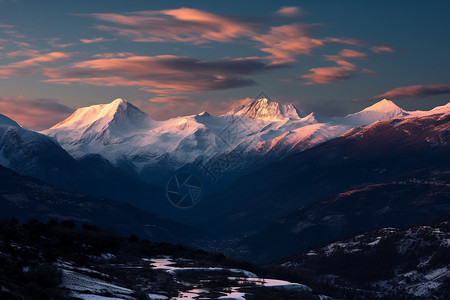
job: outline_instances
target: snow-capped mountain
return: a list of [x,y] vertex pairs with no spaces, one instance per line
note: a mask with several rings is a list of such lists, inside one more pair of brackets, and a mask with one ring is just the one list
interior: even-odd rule
[[58,139],[62,144],[79,143],[87,144],[92,143],[101,143],[105,145],[109,144],[120,143],[122,136],[144,129],[145,130],[152,127],[153,121],[149,116],[130,103],[125,100],[117,99],[108,104],[95,105],[78,109],[69,117],[51,128],[52,135]]
[[299,112],[292,104],[286,105],[262,98],[237,107],[220,116],[213,116],[206,112],[195,115],[174,118],[164,121],[156,121],[126,100],[117,99],[109,104],[97,105],[78,109],[70,117],[47,130],[43,133],[58,140],[62,147],[74,157],[78,159],[88,154],[100,154],[114,165],[135,173],[147,182],[166,183],[164,175],[169,175],[179,168],[201,161],[210,166],[223,156],[238,150],[245,163],[244,169],[250,169],[281,158],[288,154],[305,150],[341,135],[358,126],[367,126],[377,121],[397,117],[406,117],[417,113],[408,112],[398,107],[391,101],[385,99],[357,113],[339,118],[326,118],[313,113],[306,115]]
[[357,126],[364,126],[369,125],[378,121],[392,118],[402,116],[408,115],[409,113],[399,107],[393,102],[389,100],[384,99],[365,109],[359,112],[347,116],[343,119]]
[[[10,168],[20,174],[33,177],[61,188],[82,192],[92,195],[106,197],[117,200],[122,200],[128,197],[137,202],[146,202],[155,206],[156,198],[161,198],[154,196],[163,194],[161,189],[144,182],[129,174],[123,169],[113,165],[107,160],[98,154],[87,155],[81,159],[76,160],[65,150],[59,144],[55,139],[40,133],[22,127],[17,123],[5,116],[0,114],[0,165]],[[75,125],[73,128],[74,136],[79,136]],[[79,124],[80,120],[71,119]],[[89,125],[84,131],[89,132]],[[149,194],[153,195],[149,202]],[[112,132],[117,133],[117,131],[111,130]],[[67,126],[66,122],[63,126]]]
[[293,104],[284,105],[270,100],[266,98],[260,98],[252,101],[244,105],[239,106],[230,110],[230,111],[225,114],[226,116],[241,117],[246,117],[254,119],[258,119],[268,121],[281,121],[289,119],[300,119],[300,113],[297,109]]
[[37,177],[43,179],[48,177],[50,173],[58,173],[61,166],[68,166],[75,162],[71,156],[59,146],[57,142],[42,134],[21,127],[19,124],[5,116],[0,114],[0,164],[13,169],[22,174]]

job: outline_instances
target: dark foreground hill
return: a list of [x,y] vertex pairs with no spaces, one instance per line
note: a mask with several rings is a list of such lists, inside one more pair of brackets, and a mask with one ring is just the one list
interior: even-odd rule
[[186,226],[163,217],[139,210],[128,204],[106,199],[97,198],[78,193],[74,193],[59,189],[35,179],[20,175],[7,168],[0,166],[0,217],[6,218],[13,217],[26,221],[34,218],[44,221],[52,219],[61,220],[72,220],[78,223],[95,224],[104,228],[110,228],[124,234],[136,234],[157,241],[180,242],[191,242],[200,236],[199,232]]
[[429,226],[413,226],[401,228],[385,228],[378,230],[366,232],[294,255],[272,266],[278,266],[278,274],[283,274],[288,280],[300,280],[313,287],[317,285],[322,286],[322,290],[339,298],[356,299],[450,299],[450,218],[446,218]]

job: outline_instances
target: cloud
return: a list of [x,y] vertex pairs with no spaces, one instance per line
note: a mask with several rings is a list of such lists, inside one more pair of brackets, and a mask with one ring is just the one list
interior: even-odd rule
[[365,59],[369,57],[367,54],[359,51],[348,49],[343,49],[336,55],[324,55],[324,59],[331,61],[335,61],[337,64],[342,66],[356,68],[355,65],[347,61],[349,59]]
[[2,24],[0,22],[0,28],[5,29],[3,28],[11,29],[9,28],[14,28],[15,26],[16,25]]
[[53,47],[58,48],[64,48],[76,45],[77,44],[73,42],[71,43],[66,43],[60,44],[56,42],[60,40],[60,38],[51,38],[48,43]]
[[[109,31],[137,42],[178,42],[182,43],[203,44],[211,42],[236,42],[240,39],[253,43],[257,42],[256,48],[271,55],[265,59],[270,59],[273,64],[285,64],[295,62],[300,55],[311,55],[314,49],[321,48],[330,43],[336,43],[359,46],[368,44],[356,39],[336,37],[314,38],[313,33],[323,24],[308,24],[296,23],[285,25],[268,27],[266,22],[253,19],[215,14],[193,8],[181,8],[177,9],[152,11],[143,11],[124,13],[100,13],[86,15],[110,24],[95,25],[98,30]],[[292,17],[300,14],[300,7],[288,6],[280,9],[274,14],[285,17]]]
[[[52,52],[44,54],[35,54],[31,52],[26,55],[32,55],[32,58],[21,61],[16,62],[6,65],[0,66],[0,76],[17,76],[26,75],[31,73],[35,73],[40,71],[40,65],[43,63],[47,63],[71,58],[75,55],[74,53]],[[15,54],[20,54],[19,52]],[[26,54],[25,52],[21,54]]]
[[98,38],[86,39],[80,39],[81,42],[85,44],[99,43],[100,42],[114,41],[116,39],[106,39],[102,37],[96,37]]
[[330,37],[320,38],[313,38],[312,36],[317,29],[323,25],[319,24],[307,24],[295,23],[293,24],[271,27],[268,33],[254,36],[253,39],[263,44],[261,51],[272,54],[268,57],[274,64],[285,63],[291,63],[297,61],[296,57],[303,55],[311,55],[314,49],[322,48],[331,43],[336,43],[360,46],[366,44],[362,41],[354,39]]
[[34,57],[39,55],[39,51],[34,49],[22,49],[18,50],[9,52],[3,53],[4,56],[8,58],[21,57]]
[[343,58],[349,58],[364,59],[368,57],[369,56],[365,53],[359,51],[348,49],[344,49],[339,52],[339,56]]
[[293,17],[301,15],[301,11],[299,7],[293,6],[284,6],[276,12],[276,15],[283,17]]
[[378,54],[386,52],[388,53],[392,53],[396,52],[395,48],[388,46],[374,46],[370,48],[372,52]]
[[134,56],[103,58],[78,62],[64,68],[46,68],[43,73],[50,78],[46,82],[65,84],[81,83],[99,86],[135,86],[147,91],[162,94],[173,94],[187,92],[195,92],[211,90],[218,90],[256,85],[255,81],[247,76],[277,68],[267,64],[262,60],[251,58],[242,58],[236,59],[226,58],[212,61],[208,61],[187,57],[169,55],[153,56]]
[[[11,37],[18,38],[26,38],[26,36],[17,32],[16,30],[7,29],[3,29],[2,31],[7,34],[11,36]],[[6,27],[9,28],[11,27]]]
[[311,73],[299,76],[302,79],[307,80],[306,85],[317,84],[324,84],[331,83],[348,79],[355,77],[358,73],[358,69],[354,66],[336,66],[334,67],[329,67],[313,68],[309,70]]
[[434,95],[445,94],[450,94],[450,84],[435,84],[433,85],[416,85],[400,87],[394,89],[386,92],[377,96],[373,97],[373,99],[385,98],[392,99],[418,98],[420,98]]
[[196,9],[188,8],[175,9],[155,11],[148,11],[132,12],[123,14],[109,13],[100,13],[87,15],[112,24],[113,25],[98,25],[97,28],[104,31],[111,31],[121,36],[129,37],[133,40],[139,42],[187,42],[197,44],[201,44],[213,41],[228,42],[234,39],[245,36],[252,36],[259,25],[251,21],[229,16],[224,16],[211,13]]
[[69,116],[73,111],[73,109],[61,104],[54,100],[41,98],[35,99],[26,98],[21,96],[16,97],[0,97],[0,113],[9,117],[16,121],[22,126],[38,130],[46,129]]
[[310,36],[317,26],[315,25],[308,25],[297,23],[295,24],[271,27],[269,33],[254,36],[253,39],[263,44],[261,51],[272,54],[267,58],[276,63],[290,63],[296,61],[295,57],[301,55],[311,55],[313,49],[320,48],[325,46],[325,41],[320,39],[315,39]]

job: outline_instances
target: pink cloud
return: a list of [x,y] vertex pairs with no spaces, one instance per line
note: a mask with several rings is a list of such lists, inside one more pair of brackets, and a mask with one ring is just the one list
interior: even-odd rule
[[312,73],[299,76],[301,79],[308,80],[305,84],[309,85],[314,84],[325,84],[344,80],[349,79],[355,76],[358,72],[357,68],[350,66],[339,66],[335,67],[329,67],[313,68],[309,70]]
[[99,43],[100,42],[114,41],[116,39],[106,39],[102,37],[96,37],[98,38],[86,39],[80,39],[81,42],[85,44]]
[[253,35],[258,24],[237,18],[218,15],[196,9],[186,8],[181,8],[177,9],[156,11],[143,11],[124,14],[105,13],[89,14],[94,18],[111,23],[114,26],[101,25],[97,26],[97,29],[116,32],[118,35],[130,37],[135,41],[144,42],[157,42],[161,41],[172,42],[188,42],[196,44],[200,44],[213,41],[227,42],[240,37]]
[[[268,27],[263,23],[240,17],[225,16],[191,8],[180,8],[168,10],[131,12],[122,14],[106,13],[90,14],[89,16],[111,24],[102,24],[95,26],[100,30],[113,32],[121,36],[127,37],[137,42],[178,42],[198,44],[204,44],[210,42],[235,42],[241,38],[258,43],[257,47],[262,51],[271,54],[266,58],[271,60],[273,64],[283,64],[295,62],[298,55],[311,55],[313,50],[331,43],[337,43],[358,46],[366,45],[365,42],[355,39],[334,37],[316,38],[312,36],[319,24],[302,24],[298,23]],[[286,17],[298,15],[301,10],[297,7],[283,7],[275,14]]]
[[11,75],[18,76],[38,72],[40,64],[52,62],[65,59],[69,59],[73,57],[75,53],[50,52],[50,53],[33,55],[32,58],[25,60],[16,62],[6,65],[0,67],[0,75],[7,76],[13,76]]
[[301,55],[311,55],[314,49],[322,48],[331,43],[336,43],[360,46],[364,45],[366,43],[359,40],[353,39],[329,37],[323,38],[313,38],[312,36],[316,29],[322,25],[316,24],[305,24],[295,23],[293,24],[271,27],[268,33],[254,36],[253,39],[263,44],[261,51],[272,54],[268,57],[274,64],[283,63],[291,63],[297,61],[297,57]]
[[39,55],[39,51],[34,49],[22,49],[14,51],[4,53],[3,55],[8,58],[21,57],[34,57]]
[[395,48],[388,46],[374,46],[370,48],[372,52],[376,53],[377,54],[384,53],[384,52],[388,53],[392,53],[396,52]]
[[290,63],[296,61],[295,57],[301,55],[311,55],[314,49],[324,47],[326,43],[320,39],[315,39],[311,37],[313,31],[316,26],[296,23],[295,24],[271,27],[269,33],[254,36],[253,39],[263,44],[261,51],[269,53],[272,55],[267,59],[271,59],[274,63]]
[[46,129],[66,118],[73,112],[73,109],[61,104],[54,100],[48,99],[31,99],[20,96],[18,97],[0,97],[0,113],[5,115],[18,122],[20,125],[25,127],[39,130]]
[[450,84],[436,84],[432,85],[416,85],[400,87],[394,89],[386,92],[377,96],[373,97],[374,99],[383,98],[394,99],[417,98],[427,97],[427,96],[443,94],[450,94]]
[[359,51],[348,49],[344,49],[339,52],[339,56],[343,58],[352,58],[363,59],[368,57],[369,56],[365,53]]
[[293,17],[301,15],[301,11],[299,7],[293,6],[284,6],[276,12],[276,15],[284,17]]

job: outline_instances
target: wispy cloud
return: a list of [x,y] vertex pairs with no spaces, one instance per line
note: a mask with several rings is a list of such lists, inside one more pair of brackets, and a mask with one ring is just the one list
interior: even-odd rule
[[307,81],[303,84],[309,85],[316,84],[324,84],[336,82],[345,80],[350,79],[362,73],[367,74],[376,74],[372,71],[367,69],[360,69],[354,64],[348,61],[352,59],[365,59],[369,57],[366,53],[350,49],[343,49],[336,55],[324,55],[325,60],[334,61],[338,66],[314,68],[309,69],[310,73],[309,74],[301,75],[299,79]]
[[237,38],[245,36],[252,36],[259,25],[254,22],[241,19],[236,17],[224,16],[190,8],[181,8],[168,10],[131,12],[126,14],[104,13],[92,14],[88,15],[100,20],[114,24],[112,25],[98,25],[97,28],[101,30],[114,32],[121,36],[131,37],[134,41],[143,42],[188,42],[196,44],[200,44],[213,41],[230,41]]
[[347,66],[339,66],[329,67],[313,68],[309,70],[311,73],[299,76],[300,78],[306,80],[305,85],[317,84],[324,84],[331,83],[348,79],[355,77],[358,73],[358,69],[353,65],[349,65]]
[[394,89],[373,97],[373,99],[387,98],[396,100],[398,99],[417,98],[421,98],[434,95],[445,94],[450,94],[450,84],[434,84],[432,85],[416,85],[400,87]]
[[80,43],[81,42],[85,44],[89,44],[102,42],[113,41],[116,39],[106,39],[103,37],[96,37],[98,38],[86,39],[80,39]]
[[186,57],[167,55],[160,56],[136,56],[104,58],[78,62],[65,68],[46,68],[44,74],[51,78],[47,82],[63,84],[81,83],[99,86],[136,86],[146,91],[163,94],[170,94],[188,92],[195,92],[211,90],[218,90],[255,85],[255,81],[247,76],[276,68],[261,60],[251,58],[229,59],[223,59],[208,61]]
[[254,36],[253,39],[263,44],[261,51],[272,54],[268,57],[266,57],[276,63],[291,63],[297,61],[297,57],[301,55],[312,55],[313,50],[320,48],[322,48],[331,43],[335,43],[359,46],[365,45],[365,42],[354,39],[332,37],[318,38],[314,38],[313,35],[318,28],[322,26],[321,24],[307,24],[295,23],[293,24],[271,27],[268,33]]
[[51,38],[48,43],[53,47],[58,48],[64,48],[76,45],[76,43],[75,42],[65,43],[58,43],[59,40],[60,42],[60,38]]
[[276,13],[276,15],[283,17],[289,17],[287,18],[294,17],[301,15],[301,10],[299,7],[295,6],[283,6],[283,7],[279,9]]
[[[76,53],[50,52],[51,53],[39,54],[32,54],[32,58],[16,62],[6,65],[0,66],[0,76],[19,76],[42,71],[41,70],[40,65],[46,63],[72,58]],[[17,54],[26,54],[24,53],[14,53]]]
[[9,117],[16,121],[22,126],[38,130],[46,129],[69,116],[73,111],[73,109],[59,103],[55,100],[42,98],[34,99],[19,96],[17,97],[0,97],[0,113]]
[[390,46],[374,46],[370,48],[372,52],[377,53],[375,54],[386,53],[392,53],[396,52],[395,48]]
[[[296,23],[269,27],[266,21],[255,21],[255,19],[215,14],[192,8],[181,8],[169,10],[132,12],[119,14],[111,13],[100,13],[87,15],[111,24],[107,25],[102,24],[95,26],[100,30],[112,32],[137,42],[174,42],[198,44],[203,44],[211,42],[224,42],[231,43],[243,39],[247,42],[253,44],[262,51],[271,54],[265,59],[270,59],[274,64],[289,63],[295,62],[300,55],[311,55],[314,49],[321,48],[330,43],[337,43],[358,46],[366,45],[364,41],[353,39],[337,37],[314,38],[314,34],[321,24],[310,24]],[[279,16],[290,17],[299,15],[301,11],[299,7],[283,7],[274,14]]]
[[255,36],[253,39],[265,45],[260,50],[271,54],[269,58],[275,63],[290,63],[296,61],[296,56],[303,55],[311,55],[314,49],[323,47],[325,43],[323,40],[310,37],[317,26],[313,25],[306,25],[298,23],[296,24],[271,27],[269,33]]

